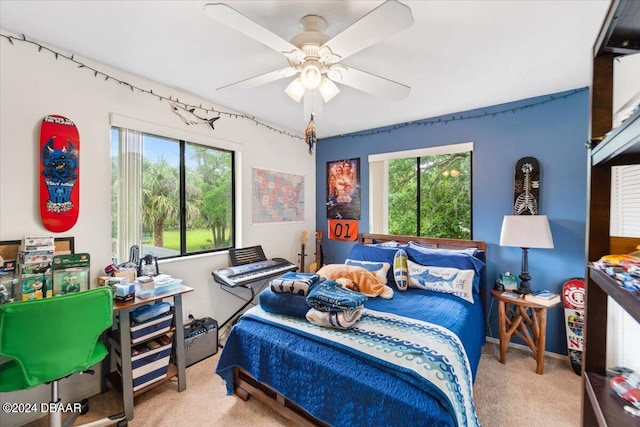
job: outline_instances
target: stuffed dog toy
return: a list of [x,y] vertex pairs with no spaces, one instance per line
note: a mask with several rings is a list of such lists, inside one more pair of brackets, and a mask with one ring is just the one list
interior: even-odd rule
[[389,299],[393,297],[393,289],[381,283],[378,279],[375,274],[362,267],[339,264],[329,264],[324,266],[315,273],[318,275],[337,282],[343,287],[347,289],[359,292],[370,297],[379,297]]

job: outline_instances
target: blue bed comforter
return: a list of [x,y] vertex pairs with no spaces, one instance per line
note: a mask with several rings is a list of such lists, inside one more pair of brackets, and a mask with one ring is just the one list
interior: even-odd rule
[[[456,418],[440,401],[439,396],[430,395],[422,388],[373,364],[364,363],[361,358],[347,352],[328,347],[320,342],[263,322],[253,316],[245,316],[235,325],[226,341],[216,371],[226,382],[228,392],[233,393],[233,367],[238,366],[249,372],[257,380],[267,384],[304,408],[315,417],[331,425],[340,426],[376,425],[381,426],[457,426]],[[470,304],[452,295],[439,294],[425,290],[411,289],[406,292],[397,292],[391,300],[372,298],[365,304],[367,308],[381,312],[388,312],[441,325],[456,334],[464,345],[474,378],[478,366],[484,335],[482,309],[478,300]]]

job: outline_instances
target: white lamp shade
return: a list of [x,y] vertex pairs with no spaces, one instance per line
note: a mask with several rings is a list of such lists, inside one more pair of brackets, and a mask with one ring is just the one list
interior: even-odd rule
[[505,246],[525,248],[553,248],[554,246],[547,215],[505,215],[503,221],[500,239],[500,245]]
[[306,90],[301,81],[300,77],[298,77],[289,84],[285,90],[286,94],[291,97],[294,101],[299,102],[304,95]]
[[330,80],[326,77],[323,77],[321,82],[319,88],[318,88],[323,99],[326,102],[330,101],[334,97],[340,92],[340,89]]

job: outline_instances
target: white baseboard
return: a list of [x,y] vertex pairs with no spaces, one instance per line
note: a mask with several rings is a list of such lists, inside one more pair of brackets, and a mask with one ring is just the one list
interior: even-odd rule
[[[507,347],[512,347],[521,350],[534,354],[528,346],[521,344],[510,342]],[[569,361],[569,357],[566,355],[545,351],[545,356],[563,360]],[[494,343],[499,345],[499,339],[491,337],[485,337],[486,341]]]

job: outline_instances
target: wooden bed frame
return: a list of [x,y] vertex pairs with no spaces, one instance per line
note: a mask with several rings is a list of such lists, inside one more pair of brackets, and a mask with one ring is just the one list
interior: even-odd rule
[[[252,396],[265,404],[276,412],[300,426],[308,427],[317,426],[329,426],[312,416],[302,408],[267,385],[258,381],[242,368],[234,367],[235,394],[245,402]],[[474,248],[480,251],[484,251],[486,260],[486,243],[482,241],[447,239],[397,235],[371,234],[359,234],[357,243],[368,244],[395,241],[402,244],[407,244],[410,240],[427,247],[445,249],[465,249]],[[483,313],[486,313],[485,301],[486,291],[486,268],[485,270],[485,285],[481,290]]]

